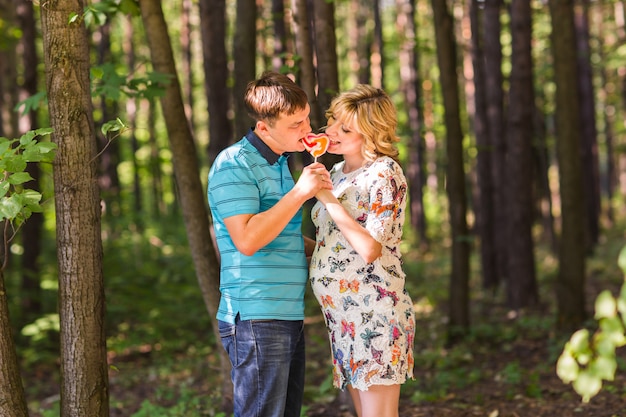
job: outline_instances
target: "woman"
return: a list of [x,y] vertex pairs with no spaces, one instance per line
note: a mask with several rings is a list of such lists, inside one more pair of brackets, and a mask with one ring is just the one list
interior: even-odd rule
[[407,184],[398,160],[396,128],[397,118],[395,107],[385,91],[366,85],[360,85],[335,97],[326,113],[328,123],[325,132],[330,141],[328,152],[343,155],[344,160],[336,164],[331,170],[333,190],[322,190],[316,194],[318,201],[312,209],[312,218],[316,228],[316,247],[311,260],[310,277],[313,290],[322,310],[328,330],[333,360],[334,385],[339,388],[348,388],[359,417],[397,417],[401,384],[413,376],[413,342],[415,326],[413,304],[404,287],[405,276],[401,268],[400,246],[405,209]]

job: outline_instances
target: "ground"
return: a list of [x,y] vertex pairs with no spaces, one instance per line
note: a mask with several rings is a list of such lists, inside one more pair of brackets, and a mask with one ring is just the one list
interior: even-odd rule
[[[443,366],[441,358],[454,355],[454,351],[430,353],[438,358],[415,364],[415,380],[403,387],[400,410],[400,417],[626,417],[626,371],[622,364],[614,382],[606,386],[601,393],[585,404],[569,385],[563,384],[556,375],[554,366],[555,346],[549,334],[536,331],[504,342],[499,336],[496,343],[476,339],[474,352],[468,352],[460,358],[451,359]],[[220,371],[212,357],[190,359],[188,352],[176,358],[167,358],[154,346],[145,346],[122,355],[115,355],[109,359],[115,364],[110,373],[111,417],[192,417],[207,417],[216,415],[219,410],[219,399],[216,395],[215,377]],[[329,371],[328,354],[323,325],[317,318],[307,322],[308,354],[306,417],[354,417],[349,410],[349,401],[336,390],[327,386]],[[58,386],[52,379],[54,373],[41,373],[38,377],[40,383],[47,380],[46,389],[39,389],[36,407],[31,405],[31,417],[45,416],[40,410],[51,407],[54,402],[58,402]],[[427,350],[427,342],[417,343],[416,349]],[[623,365],[626,352],[618,351]],[[178,406],[180,411],[172,411],[174,406]],[[422,329],[428,329],[428,325],[423,323]],[[202,410],[195,413],[192,407]]]
[[[556,375],[554,363],[550,363],[550,358],[554,355],[548,350],[552,349],[548,338],[538,337],[532,340],[519,340],[507,345],[505,349],[491,348],[478,355],[472,356],[472,366],[482,369],[480,380],[467,384],[463,388],[449,388],[442,398],[431,401],[416,401],[403,389],[399,417],[555,417],[626,417],[626,373],[624,369],[616,376],[616,380],[588,403],[583,403],[578,395],[569,385],[565,385]],[[321,403],[310,406],[307,417],[353,417],[345,403],[339,397],[329,403]],[[511,363],[522,363],[526,370],[534,369],[531,374],[518,370],[521,376],[518,381],[509,381],[503,373]],[[416,380],[433,378],[430,370],[421,368],[416,364]],[[621,360],[626,359],[626,352],[620,351]],[[528,375],[532,375],[532,381],[528,381]],[[417,387],[429,385],[417,383]]]
[[[399,417],[626,417],[626,347],[618,350],[618,371],[614,381],[605,384],[601,392],[585,404],[571,386],[563,383],[556,375],[555,364],[568,337],[560,339],[554,334],[553,311],[544,306],[514,315],[496,302],[489,303],[479,299],[473,302],[472,330],[466,341],[453,347],[444,348],[441,339],[446,328],[444,307],[439,306],[433,310],[417,308],[417,321],[415,379],[403,385]],[[166,351],[156,344],[133,347],[126,352],[110,353],[110,417],[220,417],[219,364],[216,353],[202,340],[198,340],[177,352]],[[330,386],[329,350],[326,331],[318,309],[313,308],[308,314],[305,327],[307,342],[307,375],[304,413],[306,417],[352,417],[347,396]],[[29,401],[30,417],[57,417],[59,412],[50,411],[59,406],[58,370],[43,366],[27,370],[25,381],[37,382],[26,387]],[[598,292],[607,286],[603,284],[591,289],[588,295],[589,311]],[[619,280],[611,285],[614,295],[621,284]]]

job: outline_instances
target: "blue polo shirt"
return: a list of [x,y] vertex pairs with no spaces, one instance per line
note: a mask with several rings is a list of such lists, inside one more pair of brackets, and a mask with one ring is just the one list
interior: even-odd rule
[[266,211],[272,207],[289,191],[294,187],[294,181],[287,165],[287,156],[276,154],[251,130],[244,138],[221,152],[215,160],[209,172],[208,189],[208,199],[213,219],[217,244],[221,257],[220,284],[221,297],[217,315],[217,319],[233,324],[238,313],[241,320],[258,319],[298,320],[304,319],[304,295],[308,272],[302,232],[302,208],[274,240],[251,256],[244,255],[237,250],[224,224],[224,219],[238,214],[254,214]]

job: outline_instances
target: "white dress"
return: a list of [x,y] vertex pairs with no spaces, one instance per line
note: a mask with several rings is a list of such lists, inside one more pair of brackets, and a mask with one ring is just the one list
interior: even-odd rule
[[334,187],[333,193],[350,215],[366,228],[375,239],[382,244],[382,254],[374,263],[367,264],[350,245],[319,201],[312,208],[312,220],[316,227],[316,247],[311,259],[310,278],[313,291],[321,307],[329,334],[333,363],[334,386],[343,389],[348,383],[359,390],[367,390],[370,385],[389,385],[400,384],[413,377],[413,343],[415,328],[413,304],[405,288],[405,275],[402,269],[400,246],[406,201],[407,185],[401,167],[390,157],[381,157],[361,168],[346,174],[342,172],[344,162],[337,163],[330,172]]

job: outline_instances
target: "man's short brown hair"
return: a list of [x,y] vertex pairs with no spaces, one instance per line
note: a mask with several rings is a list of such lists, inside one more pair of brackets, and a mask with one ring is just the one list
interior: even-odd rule
[[257,79],[250,82],[247,86],[244,96],[244,102],[247,110],[250,117],[256,121],[263,120],[271,124],[282,114],[290,115],[305,108],[308,102],[307,96],[304,90],[293,81],[286,75],[271,71],[266,71]]

